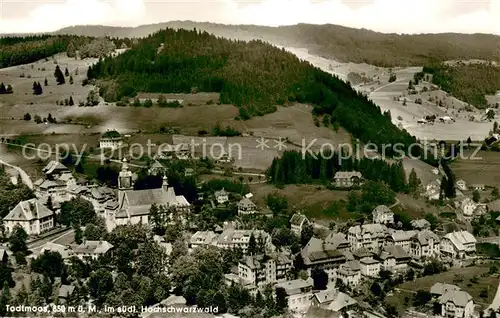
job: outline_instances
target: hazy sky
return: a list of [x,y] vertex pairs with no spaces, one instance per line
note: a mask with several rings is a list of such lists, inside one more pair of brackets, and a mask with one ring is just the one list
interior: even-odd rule
[[455,32],[472,33],[476,32],[500,34],[500,0],[315,0],[127,0],[0,0],[0,33],[53,31],[66,26],[85,24],[97,24],[131,26],[175,20],[205,21],[232,24],[256,24],[273,26],[294,24],[302,22],[319,24],[330,23],[359,28],[365,28],[383,32],[411,33],[444,32]]

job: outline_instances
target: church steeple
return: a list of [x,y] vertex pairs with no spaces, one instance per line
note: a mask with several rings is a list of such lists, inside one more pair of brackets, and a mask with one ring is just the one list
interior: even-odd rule
[[132,173],[129,169],[126,158],[124,158],[122,163],[122,167],[118,178],[118,186],[119,190],[128,190],[133,189],[132,174]]

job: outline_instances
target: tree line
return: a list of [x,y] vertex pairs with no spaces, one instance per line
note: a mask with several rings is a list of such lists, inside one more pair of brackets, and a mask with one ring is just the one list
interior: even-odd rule
[[381,159],[369,158],[356,159],[358,158],[341,159],[338,153],[326,155],[306,153],[304,159],[301,152],[293,151],[285,151],[280,158],[275,158],[267,171],[268,181],[276,185],[295,184],[301,184],[317,182],[326,183],[332,182],[334,174],[338,171],[359,171],[365,179],[385,182],[393,191],[400,192],[408,192],[410,188],[406,178],[406,175],[401,161],[391,164]]
[[488,102],[485,97],[487,95],[494,95],[500,88],[500,67],[492,65],[488,63],[458,63],[454,65],[447,65],[443,63],[429,64],[423,68],[423,72],[432,74],[432,83],[436,84],[443,90],[450,93],[455,97],[463,101],[479,108],[483,108],[488,106]]

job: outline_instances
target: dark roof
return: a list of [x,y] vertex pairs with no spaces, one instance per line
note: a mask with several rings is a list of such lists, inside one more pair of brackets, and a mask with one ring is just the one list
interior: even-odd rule
[[103,134],[101,138],[119,138],[121,137],[120,133],[115,130],[111,130],[107,131]]

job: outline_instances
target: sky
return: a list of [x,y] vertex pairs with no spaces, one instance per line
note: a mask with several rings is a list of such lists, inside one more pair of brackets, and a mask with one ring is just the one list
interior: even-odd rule
[[95,25],[132,26],[177,20],[185,20],[231,24],[252,24],[274,26],[301,23],[323,24],[328,23],[357,28],[364,28],[382,32],[409,33],[435,33],[448,32],[471,33],[490,33],[500,35],[500,0],[319,0],[0,0],[0,33],[47,32],[74,25]]

